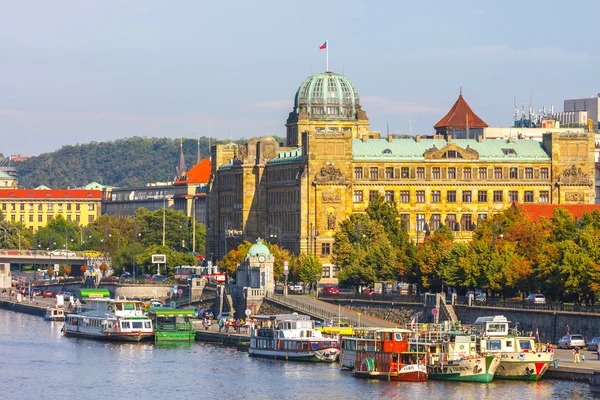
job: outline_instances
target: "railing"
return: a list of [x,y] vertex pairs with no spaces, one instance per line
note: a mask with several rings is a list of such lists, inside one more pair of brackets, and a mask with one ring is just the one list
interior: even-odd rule
[[[520,300],[507,300],[499,298],[487,298],[484,300],[480,300],[472,299],[471,306],[476,307],[491,307],[509,309],[558,312],[566,312],[588,314],[600,314],[600,305],[581,305],[558,302],[547,302],[543,304]],[[457,297],[455,304],[455,306],[461,307],[468,306],[468,297]]]
[[366,295],[354,292],[348,292],[350,293],[331,294],[319,293],[319,297],[323,299],[332,300],[338,299],[341,300],[354,300],[377,301],[396,303],[425,304],[425,296],[423,295],[379,294]]
[[293,308],[324,320],[329,320],[338,316],[338,315],[324,310],[314,306],[303,303],[291,298],[276,294],[272,293],[267,293],[266,297],[284,305],[288,306]]

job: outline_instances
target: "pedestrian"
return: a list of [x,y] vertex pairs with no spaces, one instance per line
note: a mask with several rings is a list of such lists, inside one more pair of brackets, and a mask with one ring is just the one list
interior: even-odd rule
[[578,346],[576,346],[573,350],[574,363],[580,363],[581,361],[580,354],[580,350]]
[[228,331],[229,333],[230,321],[228,318],[225,323],[225,330],[226,334]]
[[236,330],[238,334],[240,333],[241,329],[241,321],[238,317],[236,320]]
[[223,328],[224,324],[223,319],[220,319],[219,322],[219,331],[220,333]]

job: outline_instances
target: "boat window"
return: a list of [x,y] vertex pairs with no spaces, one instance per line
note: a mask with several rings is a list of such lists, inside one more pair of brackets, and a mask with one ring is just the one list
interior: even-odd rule
[[116,310],[118,311],[122,311],[122,304],[118,303],[117,305],[116,303]]
[[392,363],[398,363],[398,354],[392,354]]
[[312,342],[311,345],[312,350],[318,350],[319,348],[319,342]]
[[123,305],[123,309],[126,310],[135,310],[135,303],[124,303]]
[[506,347],[513,347],[513,343],[512,340],[507,340],[506,343]]
[[506,324],[493,324],[489,323],[487,327],[487,332],[501,333],[505,332],[505,328]]
[[532,350],[531,342],[528,340],[520,340],[519,343],[520,348],[523,350]]
[[501,350],[501,341],[499,340],[491,340],[489,343],[490,348],[492,351],[497,350]]
[[302,349],[303,351],[307,351],[310,350],[310,343],[308,342],[303,342],[302,345]]
[[139,321],[136,321],[132,322],[132,328],[135,329],[142,329],[143,327],[143,322],[141,321],[137,322]]
[[395,333],[395,341],[402,341],[402,334],[400,333]]
[[152,322],[149,321],[145,322],[145,328],[151,328],[151,323]]
[[322,346],[325,347],[331,347],[331,346],[330,342],[326,341],[327,342],[322,342]]
[[129,322],[124,321],[122,322],[121,323],[121,328],[124,329],[129,329],[130,325],[129,326]]
[[392,333],[390,332],[386,332],[385,335],[385,340],[387,341],[391,341],[392,339]]

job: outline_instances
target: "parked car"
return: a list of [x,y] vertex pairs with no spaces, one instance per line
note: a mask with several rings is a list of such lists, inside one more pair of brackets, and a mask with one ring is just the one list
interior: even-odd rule
[[163,275],[153,275],[152,280],[153,281],[166,281],[167,279],[167,277]]
[[558,348],[563,348],[567,349],[576,347],[577,346],[581,348],[585,347],[585,340],[583,336],[579,334],[568,334],[563,337],[563,338],[559,340],[558,344]]
[[474,300],[477,301],[485,301],[487,300],[487,296],[485,292],[481,290],[477,289],[474,291],[468,291],[466,295],[468,297],[471,295],[473,295]]
[[71,257],[75,257],[76,255],[76,253],[71,251],[63,250],[53,250],[55,251],[51,251],[49,254],[53,256]]
[[323,289],[323,293],[325,293],[331,295],[336,295],[340,293],[339,289],[337,286],[333,285],[326,285]]
[[32,289],[31,287],[31,294],[34,295],[38,296],[42,295],[42,291],[41,288],[37,287],[33,287]]
[[54,292],[51,290],[48,289],[44,290],[42,294],[44,298],[45,297],[54,297]]
[[152,275],[146,274],[144,274],[143,277],[144,280],[147,281],[151,281],[152,279]]
[[370,288],[366,288],[362,290],[362,294],[365,295],[370,296],[374,294],[374,290]]
[[300,283],[298,283],[290,282],[288,288],[289,286],[289,291],[296,293],[300,293],[303,292],[303,285]]
[[223,312],[219,314],[218,313],[217,320],[227,319],[230,319],[234,317],[228,312]]
[[103,253],[93,250],[87,250],[83,252],[83,257],[90,258],[98,258],[103,257]]
[[593,351],[598,351],[598,347],[600,343],[600,337],[594,337],[591,341],[587,342],[586,346],[588,350]]
[[120,280],[132,280],[133,278],[133,277],[130,273],[126,272],[124,273],[120,276]]
[[546,299],[544,295],[542,294],[530,294],[526,299],[526,301],[535,303],[536,304],[546,304]]

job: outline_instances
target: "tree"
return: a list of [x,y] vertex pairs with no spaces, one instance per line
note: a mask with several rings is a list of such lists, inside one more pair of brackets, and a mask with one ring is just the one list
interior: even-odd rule
[[152,263],[152,254],[165,254],[167,263],[164,265],[160,265],[161,270],[161,274],[171,277],[175,274],[175,267],[185,265],[197,265],[198,260],[193,254],[186,252],[181,252],[173,249],[167,246],[152,245],[147,247],[143,253],[137,255],[135,259],[144,272],[153,273],[157,270],[158,266]]
[[442,278],[445,274],[443,270],[444,266],[443,262],[448,253],[453,248],[453,237],[452,232],[447,226],[443,225],[430,236],[427,237],[423,243],[418,246],[417,251],[417,258],[420,264],[421,278],[421,282],[424,287],[433,287],[439,290],[443,290]]
[[298,259],[297,266],[297,273],[298,277],[301,281],[306,283],[310,283],[314,282],[315,278],[321,276],[323,272],[323,268],[322,264],[320,260],[317,256],[312,253],[308,253],[304,254],[301,254]]
[[250,248],[253,244],[248,241],[243,241],[236,249],[232,249],[222,260],[217,262],[217,266],[222,270],[226,272],[230,277],[235,277],[236,270],[238,265],[244,263],[245,258]]

